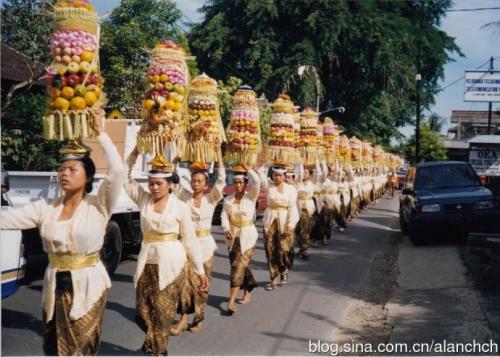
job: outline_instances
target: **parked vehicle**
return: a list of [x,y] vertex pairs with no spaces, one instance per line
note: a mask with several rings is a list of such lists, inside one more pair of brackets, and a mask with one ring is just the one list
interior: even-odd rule
[[[25,273],[25,269],[24,246],[22,242],[22,232],[19,230],[4,230],[0,232],[0,251],[1,273],[1,289],[2,299],[8,297],[16,292],[24,277]],[[1,209],[4,210],[11,209],[10,201],[7,193],[9,189],[8,180],[7,176],[2,172],[2,190],[1,197],[2,205]]]
[[498,228],[498,219],[500,219],[500,209],[490,190],[481,186],[478,176],[468,163],[455,161],[438,161],[418,164],[409,168],[400,200],[400,207],[399,212],[401,229],[404,233],[408,233],[410,240],[416,245],[428,243],[433,235],[446,233],[465,238],[469,232],[493,231]]

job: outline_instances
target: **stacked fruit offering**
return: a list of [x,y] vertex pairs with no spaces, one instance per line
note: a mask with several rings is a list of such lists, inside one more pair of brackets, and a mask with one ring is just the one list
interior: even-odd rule
[[141,153],[159,153],[169,148],[170,156],[176,155],[184,141],[183,114],[185,110],[186,96],[188,89],[188,69],[183,48],[169,39],[156,45],[152,52],[146,78],[146,89],[143,104],[144,109],[142,126],[137,138],[138,148]]
[[187,144],[183,159],[193,162],[208,163],[216,160],[221,143],[225,140],[219,108],[217,92],[217,82],[204,73],[192,80],[188,101],[188,112],[189,116],[187,134]]
[[296,142],[294,128],[295,119],[294,112],[294,105],[289,96],[285,94],[281,94],[272,104],[272,111],[273,111],[270,124],[270,130],[267,150],[266,152],[268,160],[272,162],[285,162],[291,164],[296,163],[295,146]]
[[362,154],[362,148],[361,141],[357,138],[354,136],[349,139],[349,142],[351,150],[351,160],[354,168],[360,168],[361,166]]
[[372,160],[372,147],[370,142],[366,140],[363,140],[361,144],[362,148],[362,166],[365,168],[371,167],[373,163]]
[[319,135],[318,116],[316,112],[315,113],[311,107],[307,107],[301,112],[301,116],[300,141],[300,150],[302,162],[306,165],[314,165],[318,158],[319,150],[320,145],[322,145],[322,141]]
[[326,116],[323,123],[323,140],[324,154],[325,160],[327,164],[335,164],[335,143],[336,129],[332,119]]
[[301,127],[301,119],[300,106],[295,105],[297,106],[294,106],[294,139],[295,137],[294,144],[294,148],[297,150],[294,150],[295,156],[294,160],[299,163],[301,159],[300,153],[301,141],[300,133]]
[[344,169],[348,168],[350,164],[351,160],[351,149],[349,141],[349,138],[344,134],[340,136],[339,145],[339,152],[342,159],[342,165]]
[[50,97],[48,114],[43,117],[43,138],[49,140],[81,139],[94,135],[89,122],[93,119],[88,109],[92,107],[101,107],[105,105],[105,96],[101,89],[103,81],[99,72],[98,50],[99,46],[97,14],[95,10],[87,1],[79,0],[72,1],[59,1],[54,6],[54,31],[51,43],[52,64],[48,68],[48,92]]
[[382,158],[383,150],[381,146],[378,145],[374,147],[374,148],[372,151],[372,160],[377,167],[381,167],[382,165]]
[[255,165],[257,161],[257,155],[260,148],[260,138],[259,115],[259,111],[256,99],[256,94],[249,86],[244,85],[239,87],[233,97],[233,108],[231,114],[228,130],[228,146],[226,154],[226,158],[232,165],[245,164],[251,166]]

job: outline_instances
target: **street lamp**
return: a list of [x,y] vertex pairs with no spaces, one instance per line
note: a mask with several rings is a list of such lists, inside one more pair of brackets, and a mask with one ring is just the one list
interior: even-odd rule
[[420,125],[421,116],[420,93],[421,80],[422,80],[421,74],[416,74],[416,119],[415,142],[415,160],[417,164],[420,160]]
[[341,106],[339,107],[337,107],[323,111],[318,114],[322,114],[333,111],[337,111],[342,114],[343,113],[345,112],[345,107]]

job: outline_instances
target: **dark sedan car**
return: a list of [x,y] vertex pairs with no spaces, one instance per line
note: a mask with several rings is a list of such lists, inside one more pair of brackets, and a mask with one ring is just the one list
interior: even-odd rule
[[409,168],[400,200],[400,223],[403,233],[408,233],[411,241],[416,245],[428,243],[432,236],[438,234],[451,234],[455,236],[464,237],[471,231],[477,232],[492,231],[499,228],[500,211],[491,191],[481,185],[478,177],[472,168],[468,163],[455,161],[434,162],[422,163]]

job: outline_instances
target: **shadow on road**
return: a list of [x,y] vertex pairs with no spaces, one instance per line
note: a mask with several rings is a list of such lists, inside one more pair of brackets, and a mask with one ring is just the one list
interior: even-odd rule
[[33,315],[18,311],[2,308],[2,328],[11,328],[24,330],[27,329],[32,331],[36,333],[37,335],[42,336],[41,329],[42,331],[42,321],[34,317]]
[[135,324],[135,308],[132,308],[121,304],[116,302],[108,301],[106,305],[106,309],[109,309],[117,312],[122,315],[122,316]]

